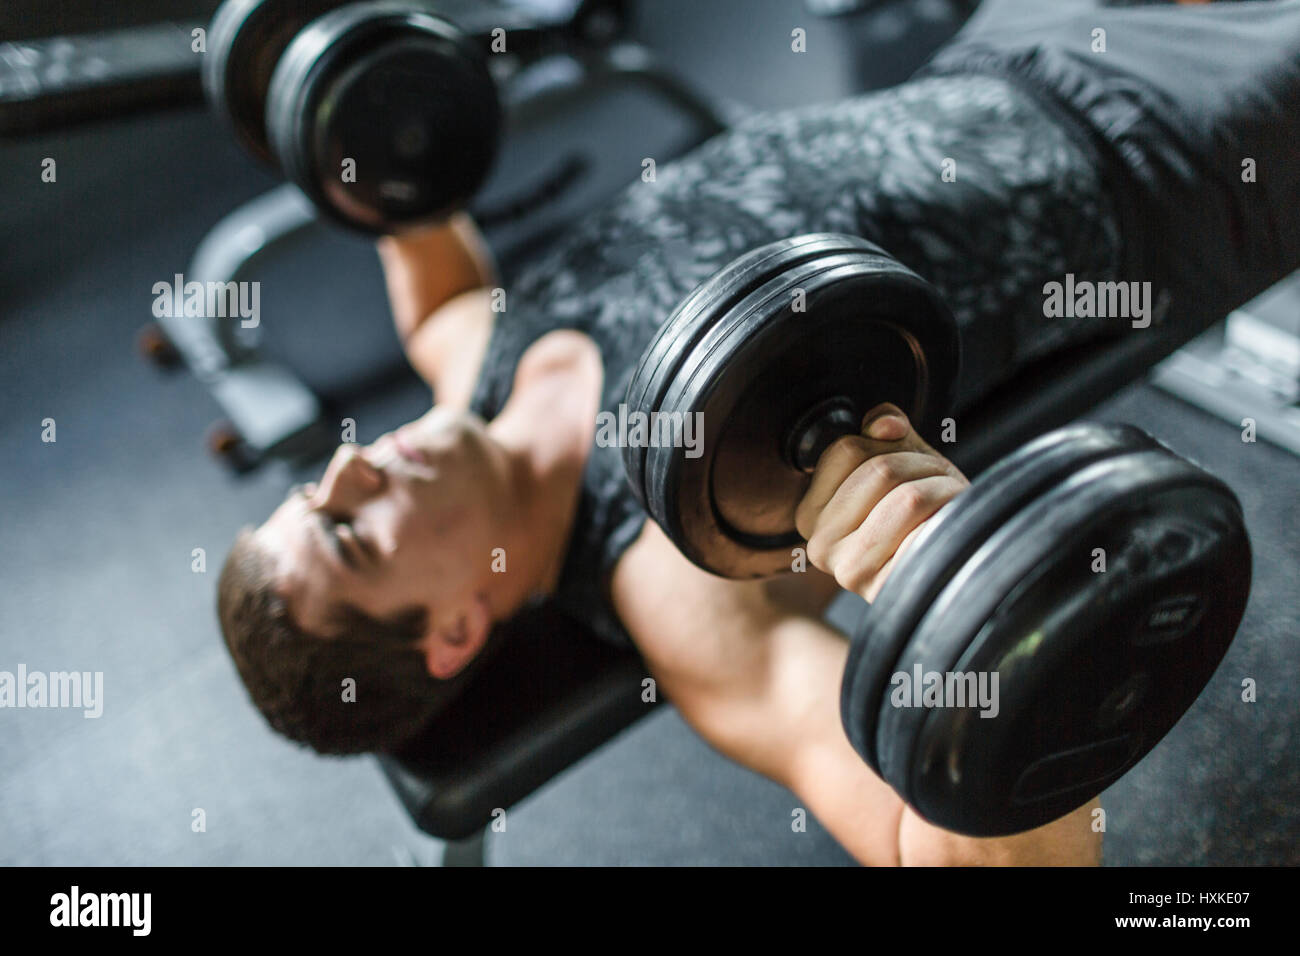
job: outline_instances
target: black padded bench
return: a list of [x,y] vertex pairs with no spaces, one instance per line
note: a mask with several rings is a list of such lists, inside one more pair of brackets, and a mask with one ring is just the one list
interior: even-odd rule
[[642,701],[641,682],[649,673],[638,655],[594,638],[578,623],[544,607],[505,623],[499,649],[481,668],[466,689],[432,720],[425,733],[398,756],[379,756],[380,763],[414,821],[424,832],[450,841],[470,838],[491,823],[494,809],[511,807],[656,706]]

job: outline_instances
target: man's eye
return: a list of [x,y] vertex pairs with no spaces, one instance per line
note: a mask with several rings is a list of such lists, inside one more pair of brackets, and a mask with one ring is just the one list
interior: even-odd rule
[[346,529],[347,535],[341,539],[346,541],[346,546],[350,548],[355,555],[364,560],[369,557],[370,552],[366,544],[360,537],[352,526],[346,522],[337,524],[338,529]]

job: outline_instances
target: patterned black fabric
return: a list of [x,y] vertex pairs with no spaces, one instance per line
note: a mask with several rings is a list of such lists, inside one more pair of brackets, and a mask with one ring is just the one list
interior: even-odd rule
[[[830,104],[758,114],[658,171],[654,182],[632,183],[606,208],[581,222],[522,272],[507,292],[507,309],[497,320],[472,407],[489,419],[505,405],[519,358],[532,342],[554,328],[580,329],[602,349],[605,368],[602,408],[616,412],[634,367],[659,326],[690,290],[743,252],[777,239],[815,231],[847,232],[871,239],[938,286],[954,309],[964,341],[959,404],[968,406],[1032,358],[1103,330],[1105,319],[1044,319],[1042,286],[1071,272],[1098,281],[1114,276],[1119,258],[1115,218],[1097,178],[1095,157],[1034,100],[1002,79],[975,77],[930,79]],[[626,484],[619,448],[593,447],[566,563],[555,602],[609,641],[628,642],[608,600],[606,587],[613,565],[639,532],[645,517]],[[944,181],[944,159],[955,160],[955,181]]]
[[1295,217],[1300,189],[1300,0],[1262,0],[1194,5],[1116,4],[1099,0],[984,0],[974,16],[919,75],[992,75],[1011,79],[1056,112],[1065,126],[1094,147],[1105,190],[1119,214],[1121,273],[1130,281],[1148,281],[1167,295],[1168,312],[1192,329],[1207,326],[1300,267],[1300,234]]

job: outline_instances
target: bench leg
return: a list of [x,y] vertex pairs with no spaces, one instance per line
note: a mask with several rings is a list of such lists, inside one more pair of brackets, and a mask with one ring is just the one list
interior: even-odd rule
[[442,864],[445,867],[480,867],[485,866],[485,830],[480,830],[475,834],[462,840],[454,841],[448,841],[445,846]]

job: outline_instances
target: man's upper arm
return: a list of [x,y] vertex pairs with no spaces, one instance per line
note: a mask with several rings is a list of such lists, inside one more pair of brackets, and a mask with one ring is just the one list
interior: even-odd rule
[[816,618],[815,610],[824,603],[825,580],[810,576],[803,608],[789,598],[790,587],[776,588],[764,581],[731,581],[708,574],[684,559],[654,522],[647,522],[644,532],[618,563],[612,584],[615,607],[662,690],[691,725],[718,751],[789,786],[801,745],[828,734],[843,734],[838,725],[838,694],[848,644],[842,636]]
[[442,225],[379,238],[376,247],[382,266],[395,328],[404,345],[439,307],[461,293],[497,284],[497,270],[487,244],[468,215],[459,212]]

